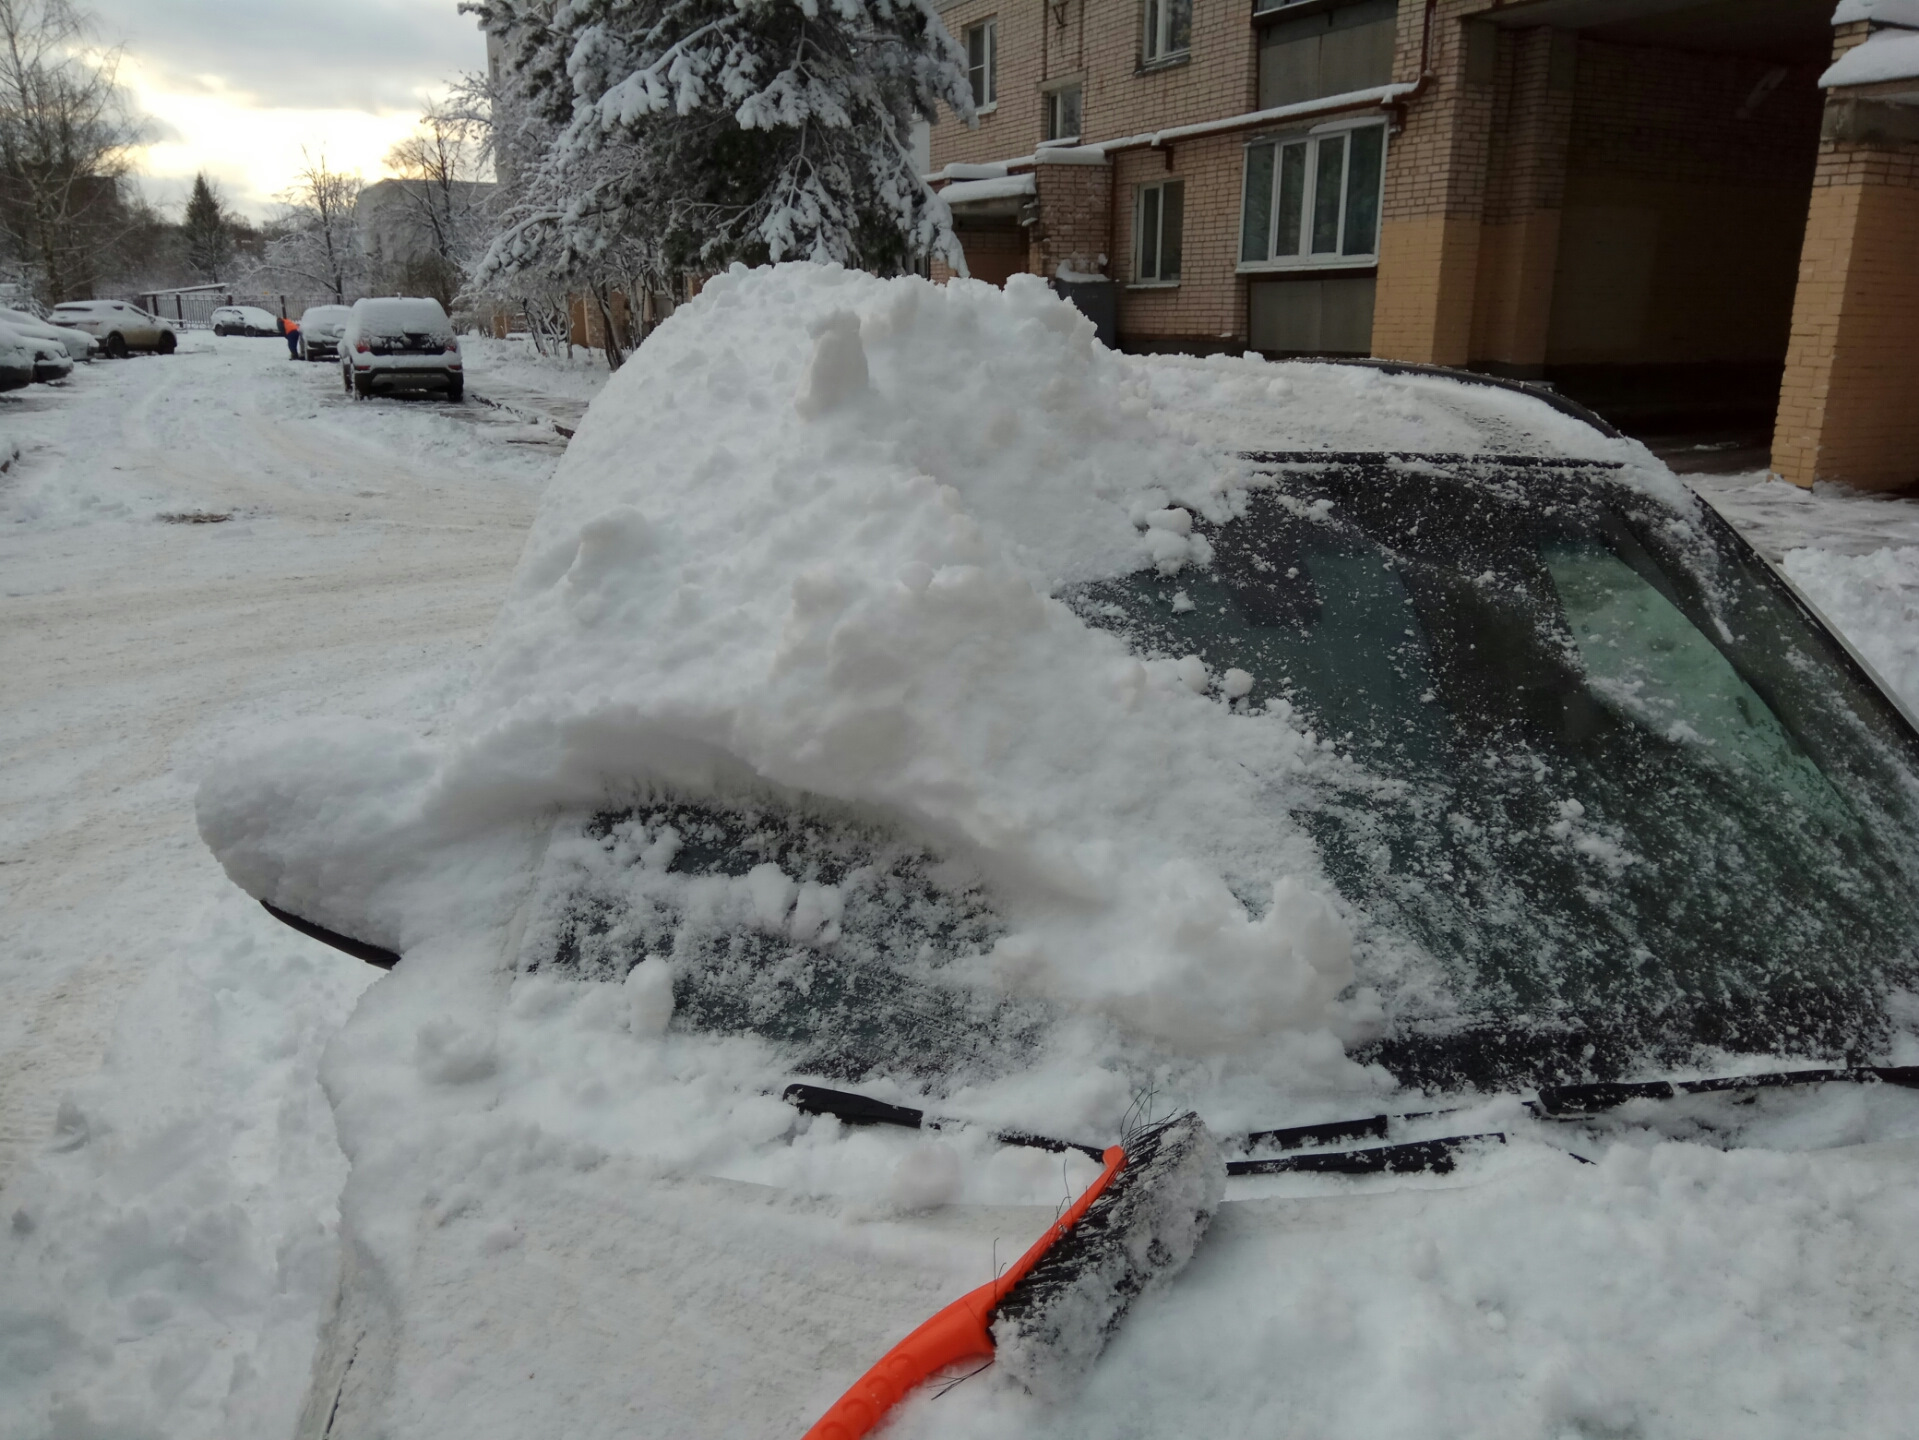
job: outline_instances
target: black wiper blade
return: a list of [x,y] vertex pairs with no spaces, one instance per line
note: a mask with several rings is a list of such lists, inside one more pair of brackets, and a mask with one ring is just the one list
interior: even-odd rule
[[1606,1082],[1540,1087],[1535,1104],[1536,1112],[1551,1118],[1575,1118],[1602,1113],[1638,1099],[1669,1100],[1680,1095],[1734,1092],[1827,1083],[1875,1084],[1884,1083],[1919,1090],[1919,1066],[1868,1066],[1862,1067],[1827,1068],[1674,1081]]
[[1458,1152],[1470,1146],[1507,1143],[1503,1132],[1486,1132],[1346,1150],[1318,1151],[1275,1157],[1232,1161],[1227,1164],[1228,1177],[1296,1173],[1376,1174],[1385,1173],[1449,1173],[1455,1168]]
[[[781,1098],[804,1113],[830,1115],[852,1125],[881,1124],[916,1130],[926,1128],[935,1130],[965,1122],[935,1117],[930,1119],[920,1110],[879,1101],[866,1096],[796,1082],[785,1087]],[[1018,1130],[995,1130],[992,1137],[1002,1143],[1057,1153],[1076,1151],[1102,1161],[1104,1152],[1099,1147],[1041,1136]]]

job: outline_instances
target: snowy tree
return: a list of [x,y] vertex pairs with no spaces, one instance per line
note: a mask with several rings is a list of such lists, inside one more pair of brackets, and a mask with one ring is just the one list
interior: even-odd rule
[[134,223],[121,187],[142,134],[116,78],[118,54],[93,47],[86,16],[67,0],[0,0],[0,263],[25,274],[50,301],[84,296],[122,261],[118,250]]
[[203,173],[197,173],[185,210],[181,228],[187,267],[197,280],[211,282],[223,279],[233,257],[233,236],[230,222],[216,190]]
[[357,291],[365,267],[358,236],[356,208],[362,184],[359,174],[332,171],[322,150],[317,160],[302,149],[303,163],[294,185],[280,195],[283,210],[265,247],[265,271],[279,284],[306,285],[331,296],[334,303],[348,303],[349,292]]
[[889,272],[931,253],[959,259],[948,211],[917,175],[909,143],[914,120],[932,117],[942,102],[968,120],[974,112],[959,49],[925,0],[592,0],[463,0],[514,59],[506,87],[517,92],[519,140],[546,130],[480,270],[483,275],[532,268],[567,277],[593,271],[624,249],[631,262],[669,272],[747,262],[810,257]]
[[384,163],[401,182],[400,203],[427,256],[408,265],[398,279],[409,293],[432,294],[450,307],[467,268],[486,246],[491,187],[485,183],[485,121],[455,96],[428,105],[414,133],[391,148]]

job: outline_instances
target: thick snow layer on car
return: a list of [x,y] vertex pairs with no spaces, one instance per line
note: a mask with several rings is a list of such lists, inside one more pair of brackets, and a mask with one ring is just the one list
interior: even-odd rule
[[1264,793],[1313,760],[1313,745],[1277,717],[1234,712],[1200,662],[1141,663],[1048,596],[1055,584],[1156,564],[1174,572],[1197,552],[1191,513],[1229,509],[1243,469],[1230,453],[1186,443],[1160,422],[1144,375],[1096,346],[1090,324],[1040,285],[937,287],[802,266],[721,279],[614,378],[579,432],[548,494],[462,733],[439,744],[333,732],[236,769],[205,792],[204,831],[240,884],[300,914],[400,949],[430,937],[471,905],[444,871],[444,847],[470,845],[476,817],[531,814],[541,804],[606,805],[656,786],[695,796],[769,786],[858,805],[978,868],[1013,900],[1015,927],[982,961],[1002,985],[1084,1004],[1191,1053],[1225,1052],[1277,1029],[1316,1026],[1350,974],[1344,925],[1317,874],[1311,848]]
[[[1239,449],[1563,450],[1639,465],[1644,455],[1513,393],[1339,367],[1117,357],[1039,281],[939,287],[800,266],[720,277],[608,382],[554,476],[472,696],[432,732],[360,722],[301,727],[232,760],[200,792],[201,830],[242,886],[310,918],[407,953],[330,1046],[322,1072],[352,1171],[341,1206],[347,1277],[315,1371],[308,1430],[401,1435],[795,1435],[894,1340],[1036,1235],[1093,1163],[995,1144],[992,1125],[1105,1141],[1153,1086],[1195,1100],[1217,1131],[1370,1111],[1385,1080],[1346,1059],[1349,920],[1285,801],[1335,755],[1194,656],[1143,664],[1052,598],[1060,584],[1148,565],[1178,573],[1205,555],[1193,517],[1228,515],[1252,482]],[[1478,1434],[1894,1433],[1915,1392],[1896,1359],[1911,1344],[1909,1139],[1848,1166],[1671,1144],[1647,1121],[1606,1138],[1602,1166],[1577,1166],[1509,1100],[1433,1124],[1515,1134],[1451,1179],[1382,1187],[1301,1176],[1238,1186],[1181,1283],[1139,1305],[1079,1399],[1047,1406],[993,1375],[908,1407],[906,1434]],[[800,1118],[777,1098],[788,1057],[764,1040],[673,1027],[675,961],[656,953],[616,980],[528,964],[554,923],[527,900],[556,870],[709,911],[799,949],[827,944],[863,903],[854,889],[766,860],[737,875],[677,875],[667,806],[680,800],[809,808],[919,847],[954,894],[981,880],[998,901],[968,979],[1067,1016],[1003,1069],[962,1084],[883,1076],[872,1089],[981,1123],[921,1136]],[[1906,1095],[1886,1087],[1739,1134],[1779,1148],[1919,1132]],[[631,807],[602,834],[586,816]]]

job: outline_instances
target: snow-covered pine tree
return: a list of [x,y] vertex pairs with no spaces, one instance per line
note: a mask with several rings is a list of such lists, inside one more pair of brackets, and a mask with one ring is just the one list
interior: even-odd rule
[[191,193],[185,208],[182,226],[188,268],[197,279],[208,282],[224,279],[233,255],[233,241],[231,223],[216,191],[203,172],[196,174]]
[[521,103],[523,133],[544,130],[548,138],[514,187],[518,192],[478,272],[482,282],[528,267],[566,277],[594,270],[615,251],[636,249],[661,273],[803,257],[893,272],[928,254],[960,261],[948,210],[916,174],[910,147],[911,126],[943,103],[968,120],[973,110],[962,54],[925,0],[463,0],[511,58],[509,85]]

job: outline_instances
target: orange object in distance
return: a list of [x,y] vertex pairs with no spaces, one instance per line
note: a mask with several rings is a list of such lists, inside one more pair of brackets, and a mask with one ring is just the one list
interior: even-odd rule
[[949,1304],[899,1342],[855,1384],[807,1431],[804,1440],[861,1440],[912,1389],[943,1368],[972,1359],[990,1359],[995,1352],[989,1329],[994,1311],[1058,1239],[1069,1231],[1084,1215],[1127,1162],[1124,1147],[1112,1146],[1103,1152],[1104,1171],[1075,1202],[1003,1275]]

